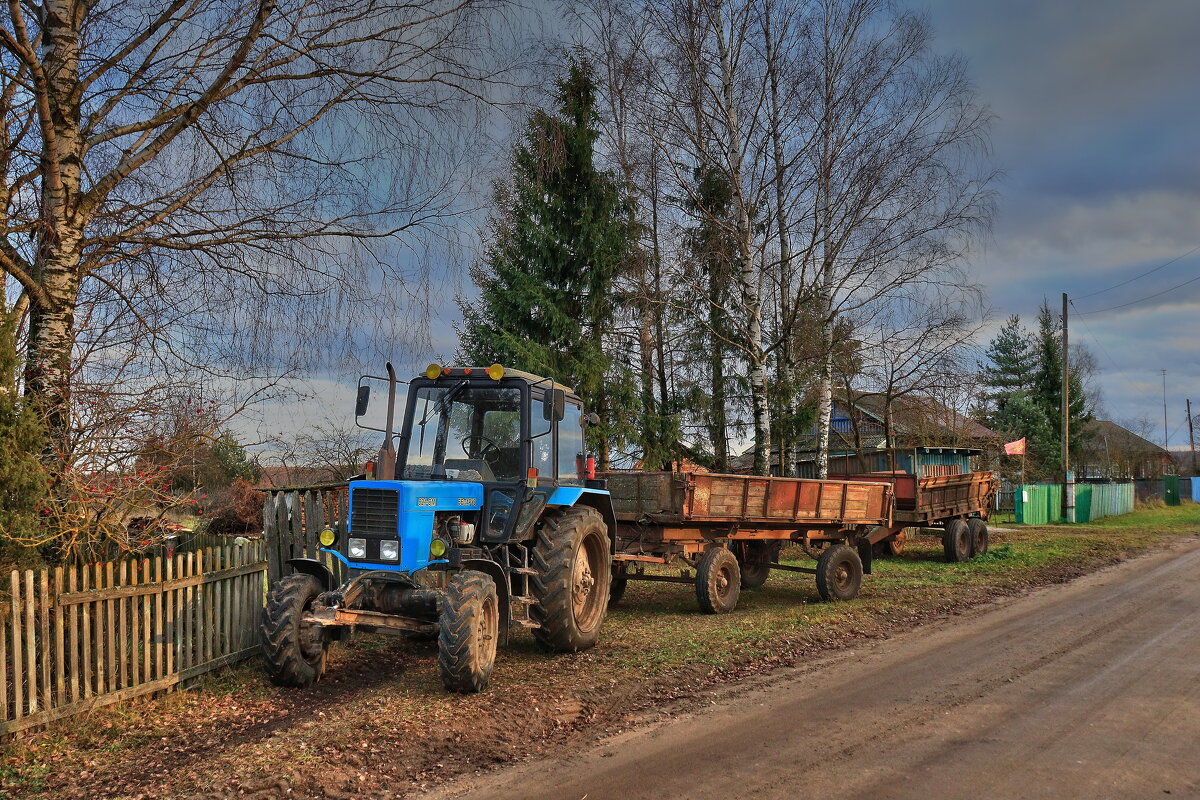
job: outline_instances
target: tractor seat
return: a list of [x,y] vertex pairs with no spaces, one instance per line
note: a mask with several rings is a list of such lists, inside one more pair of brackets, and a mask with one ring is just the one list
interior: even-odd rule
[[480,482],[495,482],[495,477],[490,466],[483,459],[455,459],[447,458],[444,463],[445,468],[459,470],[458,480],[476,480]]

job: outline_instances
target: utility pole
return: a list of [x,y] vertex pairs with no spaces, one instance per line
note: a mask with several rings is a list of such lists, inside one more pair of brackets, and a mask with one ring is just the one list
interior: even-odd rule
[[1195,476],[1197,472],[1197,461],[1193,420],[1189,397],[1186,401],[1188,423],[1189,437],[1191,452],[1192,470],[1192,475]]
[[1163,448],[1169,452],[1168,439],[1168,420],[1167,405],[1166,374],[1167,372],[1164,368],[1161,372],[1162,376],[1163,398],[1164,441],[1163,442]]
[[1061,393],[1062,403],[1062,439],[1061,444],[1064,476],[1062,518],[1064,522],[1071,523],[1075,522],[1075,497],[1074,476],[1070,468],[1069,451],[1070,391],[1070,369],[1068,331],[1068,295],[1064,291],[1062,298],[1062,385]]

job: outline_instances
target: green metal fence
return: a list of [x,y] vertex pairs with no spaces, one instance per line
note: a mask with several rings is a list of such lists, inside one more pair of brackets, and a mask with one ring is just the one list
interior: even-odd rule
[[[1084,523],[1133,511],[1135,494],[1133,483],[1114,483],[1110,484],[1076,484],[1075,489],[1075,522]],[[1015,519],[1018,524],[1039,525],[1060,522],[1062,515],[1062,484],[1021,485],[1015,496]]]

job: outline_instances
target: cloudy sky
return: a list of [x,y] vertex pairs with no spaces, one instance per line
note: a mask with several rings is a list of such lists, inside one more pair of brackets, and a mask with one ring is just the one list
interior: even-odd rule
[[1162,368],[1167,370],[1168,427],[1173,445],[1188,442],[1184,398],[1200,399],[1200,280],[1147,301],[1100,313],[1091,313],[1166,291],[1200,274],[1200,249],[1153,273],[1107,291],[1102,291],[1200,247],[1200,48],[1200,3],[1195,0],[970,0],[927,0],[926,5],[943,48],[960,51],[968,57],[981,96],[996,114],[993,141],[997,163],[1006,171],[992,240],[973,260],[973,270],[986,287],[997,319],[1014,312],[1033,323],[1043,295],[1057,305],[1064,290],[1075,300],[1070,333],[1098,356],[1106,415],[1121,422],[1146,417],[1154,424],[1154,439],[1162,439]]
[[[1187,444],[1184,397],[1200,398],[1200,281],[1165,292],[1200,274],[1200,120],[1200,1],[1191,0],[927,0],[912,5],[927,10],[938,33],[939,49],[960,51],[968,58],[981,98],[997,115],[993,135],[995,161],[1006,173],[1000,185],[999,211],[991,239],[972,257],[971,270],[987,288],[994,326],[1014,312],[1032,324],[1043,296],[1058,304],[1063,290],[1076,300],[1070,331],[1097,356],[1106,417],[1122,422],[1148,419],[1156,441],[1163,437],[1161,371],[1167,370],[1168,426],[1172,445]],[[349,423],[354,376],[313,382],[314,400],[273,408],[259,434],[284,434],[328,418]],[[395,357],[416,366],[434,355],[449,356],[455,348],[452,302],[444,303],[451,317],[433,315],[433,353],[406,352]],[[1175,263],[1103,292],[1174,258]],[[1159,293],[1158,297],[1109,311],[1103,310]]]

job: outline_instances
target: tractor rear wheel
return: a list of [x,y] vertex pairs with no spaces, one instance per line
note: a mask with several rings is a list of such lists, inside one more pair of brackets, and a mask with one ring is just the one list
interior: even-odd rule
[[943,536],[943,544],[945,560],[952,563],[968,561],[971,555],[970,534],[967,523],[961,519],[956,518],[946,521]]
[[967,521],[968,530],[971,547],[971,557],[984,554],[988,551],[989,542],[988,529],[985,521],[980,518],[972,518]]
[[439,618],[438,661],[442,682],[449,691],[464,693],[480,692],[487,688],[493,669],[498,641],[499,611],[496,587],[491,577],[479,571],[464,570],[453,577],[444,597]]
[[260,641],[268,677],[277,685],[293,687],[306,687],[319,680],[325,669],[325,656],[329,641],[321,626],[304,621],[303,617],[324,589],[316,577],[305,574],[293,574],[282,578],[270,589],[261,616]]
[[819,594],[824,601],[843,600],[850,600],[856,597],[861,587],[863,572],[863,566],[860,558],[855,549],[839,542],[827,548],[818,559],[816,581]]
[[702,556],[698,564],[695,579],[695,589],[700,611],[710,614],[730,613],[736,606],[740,594],[741,582],[740,570],[737,558],[726,547],[711,547]]
[[537,602],[530,611],[540,627],[534,629],[534,637],[544,648],[559,652],[576,652],[591,648],[597,641],[610,599],[611,563],[610,544],[607,528],[601,515],[595,508],[575,505],[561,513],[547,513],[539,527],[531,561],[537,573],[531,581],[534,596]]
[[771,569],[770,564],[777,556],[777,546],[769,542],[748,541],[739,543],[734,552],[737,558],[740,571],[742,589],[755,589],[761,587],[769,578]]

